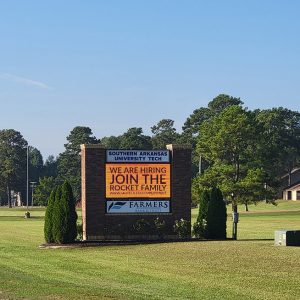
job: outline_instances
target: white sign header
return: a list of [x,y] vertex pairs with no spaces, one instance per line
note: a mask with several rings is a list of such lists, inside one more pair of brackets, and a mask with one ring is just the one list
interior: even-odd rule
[[119,163],[123,162],[130,163],[135,163],[139,162],[144,163],[152,163],[169,162],[170,158],[169,151],[167,150],[113,150],[106,150],[106,162]]
[[165,200],[159,201],[158,200],[154,201],[146,201],[142,200],[134,201],[112,201],[108,200],[106,203],[106,211],[108,214],[112,214],[135,213],[139,214],[146,213],[169,213],[170,211],[170,201]]

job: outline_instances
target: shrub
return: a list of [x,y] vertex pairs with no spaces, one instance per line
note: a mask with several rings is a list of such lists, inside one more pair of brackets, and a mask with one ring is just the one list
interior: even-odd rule
[[71,186],[66,180],[63,185],[58,188],[56,195],[55,203],[53,213],[53,220],[54,218],[53,227],[53,238],[56,243],[69,243],[74,242],[77,236],[77,228],[76,224],[77,220],[77,214],[75,208],[75,203]]
[[56,187],[51,192],[48,204],[45,215],[44,230],[44,237],[46,242],[49,243],[53,243],[54,241],[52,233],[53,219],[52,214],[53,216],[53,210],[55,202]]
[[134,233],[144,235],[152,234],[153,232],[153,228],[150,223],[143,219],[139,219],[134,223],[133,228]]
[[206,220],[207,217],[208,207],[210,199],[210,195],[209,191],[205,190],[201,193],[199,201],[199,212],[197,220],[199,222],[203,220]]
[[166,224],[164,220],[161,220],[158,216],[154,221],[155,232],[158,236],[161,239],[165,238],[164,237],[166,226]]
[[62,217],[60,214],[61,211],[59,207],[60,206],[61,194],[61,186],[58,186],[56,189],[55,194],[55,198],[52,211],[52,236],[53,242],[56,242],[56,238],[54,238],[58,235],[58,231],[60,230],[60,221]]
[[178,236],[180,238],[190,238],[191,226],[190,222],[186,220],[182,219],[178,220],[176,220],[174,226],[174,231]]
[[199,211],[197,219],[197,222],[194,224],[193,229],[194,235],[199,238],[203,238],[206,237],[207,216],[209,202],[210,200],[210,195],[208,191],[206,190],[205,190],[200,194],[199,203]]
[[193,225],[193,231],[192,229],[193,236],[195,236],[197,238],[204,238],[206,236],[205,231],[206,222],[205,225],[202,221],[201,223],[197,221]]
[[106,234],[111,235],[115,235],[119,236],[123,239],[125,239],[126,235],[130,234],[132,232],[132,228],[127,225],[123,224],[116,224],[115,226],[109,227],[105,229]]
[[226,205],[223,199],[223,197],[222,193],[219,189],[214,187],[211,192],[211,195],[208,207],[207,218],[207,223],[206,232],[207,238],[214,239],[226,239],[226,219],[227,221]]
[[76,240],[81,241],[82,241],[83,237],[83,225],[81,224],[77,224],[77,236]]
[[201,193],[199,189],[199,185],[198,182],[197,177],[195,177],[192,182],[191,191],[191,203],[192,207],[197,207],[197,206],[199,202],[199,196]]
[[67,201],[67,206],[68,210],[66,211],[67,225],[67,231],[66,229],[67,234],[66,238],[66,242],[74,242],[77,236],[77,219],[78,217],[76,211],[76,207],[75,209],[76,202],[74,198],[72,188],[70,184],[66,181],[63,185],[62,190],[62,199],[63,201]]

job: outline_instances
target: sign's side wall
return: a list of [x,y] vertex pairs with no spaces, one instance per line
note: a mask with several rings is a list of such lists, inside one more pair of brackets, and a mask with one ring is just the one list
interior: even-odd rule
[[86,162],[85,155],[85,149],[84,145],[81,145],[81,196],[82,214],[82,219],[83,235],[83,239],[86,240],[86,183],[86,167],[85,160]]
[[172,214],[172,218],[173,222],[182,218],[186,220],[191,221],[191,149],[178,145],[167,145],[167,149],[171,151],[172,163],[172,172],[171,170],[172,178],[171,192],[172,196],[171,200]]
[[82,217],[83,219],[83,228],[84,234],[83,238],[86,240],[96,240],[104,238],[105,216],[105,149],[99,145],[82,145],[82,162],[83,164],[82,169],[84,173],[83,175],[82,192],[82,208],[85,212]]

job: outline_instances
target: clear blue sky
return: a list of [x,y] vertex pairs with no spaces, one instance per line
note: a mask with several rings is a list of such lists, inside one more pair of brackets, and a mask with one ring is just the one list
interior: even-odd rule
[[0,129],[13,128],[20,131],[30,144],[40,149],[44,156],[61,153],[67,135],[74,126],[80,125],[89,126],[97,137],[121,134],[131,127],[142,127],[148,135],[151,127],[163,118],[172,118],[179,129],[194,109],[204,106],[218,94],[224,93],[241,98],[250,109],[281,106],[300,111],[299,87],[300,83],[300,1],[254,1],[206,1],[187,1],[162,0],[140,1],[122,0],[56,1],[9,0],[0,2]]

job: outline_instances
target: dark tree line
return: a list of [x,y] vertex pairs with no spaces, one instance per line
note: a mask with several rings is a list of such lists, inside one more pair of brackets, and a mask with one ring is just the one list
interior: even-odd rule
[[[300,148],[300,116],[299,112],[281,108],[251,111],[243,107],[243,102],[238,98],[221,94],[208,103],[207,107],[199,107],[187,118],[179,134],[174,126],[174,121],[170,119],[163,119],[151,127],[151,135],[146,135],[141,127],[130,128],[121,135],[96,138],[89,127],[81,126],[74,127],[66,138],[65,150],[56,157],[50,156],[44,161],[38,149],[29,145],[29,181],[34,181],[38,183],[34,195],[34,204],[39,205],[46,205],[51,191],[56,185],[60,185],[67,179],[72,186],[75,200],[80,200],[80,144],[101,144],[107,148],[114,149],[165,149],[165,145],[173,143],[182,144],[190,144],[192,148],[193,176],[193,200],[198,201],[201,191],[217,185],[222,191],[225,197],[234,204],[241,202],[246,204],[264,199],[276,199],[280,183],[280,179],[283,174],[290,173],[295,166],[299,166]],[[23,204],[26,199],[26,160],[27,142],[20,133],[12,129],[0,130],[0,204],[11,204],[12,191],[20,193]]]

